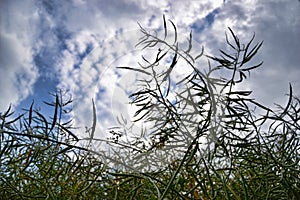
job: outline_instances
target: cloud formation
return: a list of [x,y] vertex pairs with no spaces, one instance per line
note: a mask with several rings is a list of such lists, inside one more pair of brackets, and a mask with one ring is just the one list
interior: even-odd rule
[[32,45],[31,35],[33,34],[31,28],[32,28],[31,23],[35,23],[35,16],[30,16],[29,13],[34,13],[29,3],[23,6],[14,4],[9,1],[3,1],[1,6],[0,19],[1,17],[0,32],[0,71],[1,69],[0,78],[0,92],[1,96],[0,101],[0,111],[5,111],[8,107],[10,103],[15,107],[30,94],[32,94],[32,88],[36,80],[39,75],[37,67],[33,64],[33,56],[34,52]]
[[129,89],[135,77],[117,69],[116,66],[136,66],[141,54],[135,46],[140,35],[137,22],[149,29],[162,29],[162,15],[164,14],[176,24],[180,40],[185,41],[192,29],[194,42],[200,47],[204,45],[206,54],[215,54],[225,45],[224,34],[228,27],[232,28],[243,41],[248,41],[255,31],[257,40],[264,40],[264,45],[256,60],[264,60],[264,65],[260,70],[251,74],[246,87],[254,90],[255,97],[270,105],[275,101],[281,103],[285,103],[284,94],[288,92],[288,81],[292,82],[295,88],[300,88],[299,76],[300,50],[299,38],[300,32],[300,7],[299,2],[293,0],[287,1],[283,0],[269,1],[226,1],[220,0],[214,1],[206,0],[176,1],[116,0],[110,1],[98,0],[86,1],[82,0],[62,1],[33,1],[21,2],[4,1],[1,6],[1,13],[0,92],[2,96],[0,103],[0,111],[5,110],[10,102],[15,106],[35,92],[35,88],[42,87],[40,80],[53,81],[57,87],[71,90],[75,101],[74,105],[75,121],[81,126],[90,126],[92,114],[92,99],[95,99],[98,113],[98,129],[104,137],[107,128],[116,124],[116,115],[123,113],[130,115],[130,106],[120,106],[128,100],[124,88]]

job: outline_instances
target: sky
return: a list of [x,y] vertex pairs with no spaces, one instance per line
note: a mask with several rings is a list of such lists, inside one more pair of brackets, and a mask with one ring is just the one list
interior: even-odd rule
[[0,112],[4,112],[10,104],[17,112],[22,112],[22,108],[28,108],[34,99],[35,108],[39,108],[46,113],[50,112],[42,102],[52,100],[48,92],[55,92],[56,88],[67,90],[74,100],[72,112],[76,127],[90,127],[92,122],[92,99],[94,99],[97,112],[97,133],[99,137],[104,137],[108,128],[117,124],[117,119],[121,114],[131,116],[133,111],[127,104],[128,100],[123,88],[130,88],[134,83],[133,74],[122,72],[115,67],[122,66],[136,66],[141,55],[135,45],[141,35],[137,22],[147,29],[163,29],[162,15],[173,21],[177,26],[178,34],[186,39],[192,30],[194,42],[205,48],[205,53],[213,55],[218,54],[218,49],[225,47],[225,33],[230,26],[243,41],[248,41],[255,32],[256,41],[265,41],[256,59],[264,61],[263,67],[251,73],[251,77],[246,81],[244,88],[254,90],[253,95],[258,101],[271,107],[276,103],[286,104],[290,82],[293,86],[295,95],[299,95],[300,85],[300,39],[300,2],[296,0],[157,0],[150,1],[142,0],[31,0],[21,1],[1,0],[0,8]]

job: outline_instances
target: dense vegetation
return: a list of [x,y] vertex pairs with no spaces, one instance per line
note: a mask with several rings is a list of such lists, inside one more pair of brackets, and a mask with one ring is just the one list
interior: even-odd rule
[[[0,116],[0,190],[1,199],[157,199],[300,199],[300,138],[299,134],[300,126],[300,99],[293,94],[291,85],[287,105],[283,106],[277,105],[276,111],[256,102],[251,96],[252,91],[242,90],[240,86],[250,73],[263,64],[250,64],[263,43],[254,44],[254,36],[244,45],[230,28],[226,36],[227,50],[220,50],[220,56],[205,55],[203,49],[194,48],[191,34],[185,44],[178,41],[176,26],[171,21],[167,22],[164,17],[162,38],[158,33],[148,31],[141,27],[143,36],[138,44],[145,51],[154,49],[157,53],[155,57],[143,57],[144,62],[137,67],[119,67],[120,70],[129,70],[142,76],[138,83],[139,87],[129,96],[138,109],[135,116],[136,120],[155,125],[141,132],[138,138],[124,132],[131,132],[120,121],[120,127],[110,131],[107,141],[116,154],[111,156],[111,164],[108,165],[100,159],[101,155],[90,148],[90,144],[95,140],[96,110],[94,103],[92,104],[94,119],[92,127],[86,131],[91,138],[86,144],[77,136],[69,115],[72,102],[68,95],[60,91],[53,94],[54,101],[45,104],[53,107],[53,117],[49,119],[31,105],[22,115],[13,118],[13,113],[10,108]],[[178,79],[175,68],[183,68],[189,73]],[[121,155],[126,155],[125,163],[113,163]],[[199,61],[204,58],[208,60],[206,68],[199,66]],[[158,162],[159,158],[169,162]]]

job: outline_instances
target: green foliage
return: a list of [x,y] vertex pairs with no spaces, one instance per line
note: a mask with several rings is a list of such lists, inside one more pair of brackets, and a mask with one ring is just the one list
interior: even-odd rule
[[[73,100],[63,98],[67,96],[60,91],[53,95],[56,101],[47,104],[53,107],[54,112],[53,117],[49,120],[36,109],[34,109],[34,103],[21,115],[16,118],[12,118],[13,112],[8,109],[1,117],[1,144],[0,161],[1,165],[0,176],[1,178],[0,183],[1,199],[31,199],[46,198],[55,199],[59,198],[66,199],[88,198],[98,194],[104,187],[97,182],[104,176],[104,165],[84,148],[75,144],[80,140],[72,132],[72,121],[64,114],[70,112],[69,105]],[[103,197],[103,190],[101,194]]]
[[[138,44],[145,53],[156,50],[157,54],[153,57],[142,56],[143,61],[138,67],[124,66],[119,70],[129,70],[142,76],[137,82],[139,87],[130,96],[132,103],[138,107],[135,115],[136,121],[153,124],[147,131],[143,129],[138,137],[132,137],[123,131],[131,132],[125,126],[120,129],[111,129],[109,140],[114,152],[109,159],[112,165],[103,165],[96,152],[87,149],[96,139],[95,135],[96,119],[96,108],[93,102],[93,122],[89,132],[88,144],[84,145],[79,137],[74,134],[72,121],[68,115],[72,101],[62,90],[54,94],[54,102],[45,104],[53,107],[53,116],[49,119],[34,108],[34,104],[20,116],[14,118],[10,108],[0,116],[1,123],[0,132],[0,189],[2,199],[131,199],[300,199],[300,164],[299,133],[300,99],[294,95],[291,85],[287,105],[271,109],[254,100],[251,96],[252,91],[240,89],[244,80],[249,77],[251,71],[263,64],[251,64],[263,42],[254,44],[254,35],[247,44],[243,44],[231,28],[226,38],[227,45],[226,50],[220,50],[220,56],[205,55],[204,49],[194,46],[191,33],[185,44],[179,39],[176,26],[172,21],[167,22],[163,16],[163,33],[161,38],[157,32],[151,33],[140,26],[143,36]],[[203,67],[203,59],[207,63],[207,67]],[[125,154],[126,160],[118,159]],[[183,75],[178,77],[178,73],[183,71]],[[127,123],[123,118],[120,123]]]

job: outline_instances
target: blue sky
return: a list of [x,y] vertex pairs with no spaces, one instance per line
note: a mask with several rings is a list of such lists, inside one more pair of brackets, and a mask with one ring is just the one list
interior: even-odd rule
[[10,103],[19,112],[23,106],[28,108],[34,98],[37,107],[41,107],[47,114],[47,110],[41,100],[49,100],[48,92],[54,92],[56,87],[69,90],[75,100],[74,107],[74,116],[76,124],[83,127],[91,125],[92,109],[92,98],[95,99],[98,116],[98,128],[100,135],[105,134],[105,130],[116,123],[116,117],[121,113],[130,115],[132,111],[125,104],[128,100],[122,88],[130,88],[134,83],[133,75],[116,70],[116,66],[136,66],[140,55],[135,46],[139,35],[138,22],[146,28],[153,29],[163,28],[162,18],[163,14],[177,25],[178,33],[184,38],[188,36],[191,29],[194,33],[193,38],[200,46],[204,46],[206,54],[214,54],[225,45],[225,32],[229,26],[243,39],[248,40],[255,31],[257,41],[264,40],[264,44],[256,60],[264,60],[264,65],[258,70],[251,74],[251,78],[245,84],[243,89],[251,89],[255,91],[253,95],[261,102],[273,107],[273,102],[286,103],[285,95],[289,88],[289,81],[293,84],[295,93],[299,95],[300,82],[298,78],[300,74],[300,3],[296,0],[227,0],[172,0],[168,1],[156,0],[151,1],[141,0],[73,0],[64,1],[56,0],[41,0],[15,1],[5,0],[0,2],[0,112],[6,111]]

